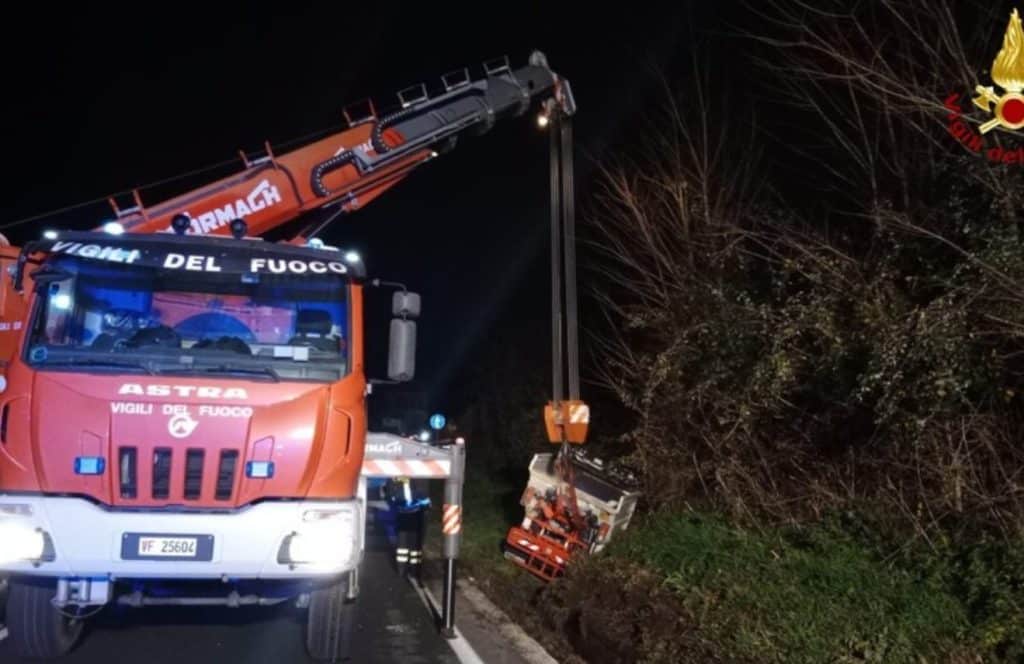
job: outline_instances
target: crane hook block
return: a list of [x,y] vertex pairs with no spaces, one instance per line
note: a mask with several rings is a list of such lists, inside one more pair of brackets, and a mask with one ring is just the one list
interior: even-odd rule
[[565,442],[580,444],[586,442],[590,416],[589,406],[585,402],[578,400],[564,400],[557,402],[549,402],[545,407],[545,423],[550,442],[558,444]]

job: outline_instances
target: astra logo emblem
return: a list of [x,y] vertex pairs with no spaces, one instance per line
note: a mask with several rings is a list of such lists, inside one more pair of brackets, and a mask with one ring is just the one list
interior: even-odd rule
[[282,198],[279,189],[264,178],[245,198],[239,198],[220,207],[194,215],[186,212],[192,219],[189,232],[196,234],[207,234],[227,225],[232,221],[239,218],[247,218],[252,214],[273,206],[281,202]]
[[171,436],[178,438],[184,438],[190,436],[198,425],[198,421],[192,419],[188,412],[182,412],[174,415],[168,420],[168,430]]
[[126,395],[160,397],[172,396],[177,397],[190,397],[220,399],[231,399],[244,400],[248,399],[247,391],[243,388],[234,387],[226,388],[207,386],[179,385],[158,385],[124,384],[119,388],[118,395]]

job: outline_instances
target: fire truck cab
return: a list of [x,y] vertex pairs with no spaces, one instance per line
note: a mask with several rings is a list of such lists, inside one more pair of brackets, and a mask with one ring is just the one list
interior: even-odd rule
[[[362,295],[365,273],[358,255],[331,248],[270,244],[257,239],[212,238],[169,234],[119,234],[67,233],[25,246],[3,277],[12,291],[26,294],[25,330],[9,358],[0,403],[0,572],[11,575],[8,619],[12,641],[32,640],[29,653],[53,657],[67,650],[81,632],[83,616],[111,601],[138,606],[162,603],[270,604],[296,598],[309,608],[309,645],[313,654],[334,652],[337,605],[353,598],[364,536],[365,502],[360,475],[364,458],[366,380],[363,371]],[[418,311],[402,307],[415,298],[399,293],[390,367],[393,380],[412,375],[414,334],[407,330]]]

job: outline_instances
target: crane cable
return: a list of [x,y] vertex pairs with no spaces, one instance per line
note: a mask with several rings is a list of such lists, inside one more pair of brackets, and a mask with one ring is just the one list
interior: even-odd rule
[[[554,406],[557,410],[562,399],[580,400],[580,388],[578,344],[578,313],[576,279],[575,226],[575,205],[572,120],[568,115],[556,110],[550,116],[550,177],[552,321],[552,394]],[[586,528],[576,493],[576,481],[572,461],[572,449],[562,428],[563,436],[555,461],[556,474],[565,487],[558,499],[561,506],[578,538]]]

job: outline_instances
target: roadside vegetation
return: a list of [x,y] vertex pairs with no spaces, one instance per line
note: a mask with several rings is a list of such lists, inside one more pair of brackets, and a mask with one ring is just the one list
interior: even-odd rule
[[[517,516],[518,491],[482,489],[479,503],[467,501],[467,562],[498,602],[587,662],[1023,662],[1024,658],[1024,215],[1024,167],[992,162],[951,137],[945,100],[958,91],[963,108],[1001,43],[1010,5],[904,1],[846,4],[759,3],[750,13],[759,30],[746,37],[748,75],[711,77],[719,69],[690,52],[691,72],[667,74],[642,131],[598,166],[600,187],[583,202],[583,264],[587,269],[591,387],[613,396],[625,414],[613,433],[599,431],[597,444],[637,470],[645,483],[642,515],[607,553],[578,565],[560,582],[542,588],[501,560],[496,544]],[[1023,145],[1022,135],[996,130],[984,137],[990,147]],[[501,435],[500,412],[476,435]],[[529,450],[520,446],[513,467],[525,468]]]
[[1024,622],[1019,610],[1024,581],[1024,543],[987,540],[956,545],[948,541],[938,552],[926,546],[908,547],[847,513],[797,525],[747,528],[724,513],[668,510],[643,515],[604,553],[573,567],[564,579],[547,586],[503,558],[498,546],[510,525],[522,517],[515,512],[521,487],[474,481],[467,485],[462,571],[559,660],[566,663],[689,662],[1018,662],[1024,660]]

